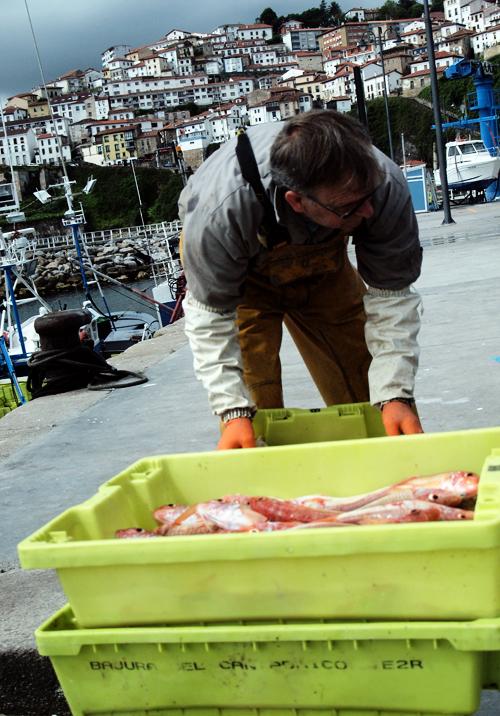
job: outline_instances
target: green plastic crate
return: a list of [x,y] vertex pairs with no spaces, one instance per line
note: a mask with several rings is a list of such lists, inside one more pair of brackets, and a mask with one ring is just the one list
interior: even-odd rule
[[[0,380],[0,417],[4,416],[16,408],[19,407],[17,402],[15,393],[10,380]],[[28,390],[26,384],[26,380],[18,380],[19,386],[26,400],[31,400],[31,394]]]
[[[19,556],[23,568],[55,568],[81,627],[153,624],[191,620],[300,618],[375,619],[471,619],[500,616],[500,427],[480,430],[203,453],[145,458],[102,486],[94,497],[58,516],[19,545]],[[203,535],[152,539],[114,540],[115,529],[137,526],[153,528],[152,510],[163,503],[194,503],[230,493],[264,494],[289,497],[318,492],[344,496],[378,488],[412,475],[462,469],[482,472],[475,520],[469,521],[367,526],[251,534]]]
[[328,709],[329,713],[393,715],[398,714],[471,714],[477,709],[482,686],[499,687],[492,677],[498,663],[500,647],[500,619],[471,622],[433,622],[343,623],[324,621],[293,623],[193,625],[111,629],[77,629],[71,610],[66,607],[51,618],[35,634],[41,655],[49,656],[74,716],[147,713],[171,715],[173,709],[186,709],[194,714],[209,713],[207,709],[233,709],[242,716],[270,710],[270,716],[285,709]]
[[273,409],[259,410],[256,414],[253,421],[255,436],[263,439],[268,445],[272,446],[375,437],[380,437],[386,435],[382,421],[380,411],[367,403],[359,403],[333,406],[322,409]]

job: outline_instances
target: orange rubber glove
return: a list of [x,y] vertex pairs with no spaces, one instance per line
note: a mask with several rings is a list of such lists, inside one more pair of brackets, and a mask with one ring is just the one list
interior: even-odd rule
[[223,429],[222,436],[216,449],[220,450],[257,447],[251,419],[244,417],[233,419],[226,423]]
[[385,404],[382,408],[382,419],[387,435],[392,436],[404,434],[412,434],[424,432],[417,413],[415,409],[408,405],[397,401],[393,401]]

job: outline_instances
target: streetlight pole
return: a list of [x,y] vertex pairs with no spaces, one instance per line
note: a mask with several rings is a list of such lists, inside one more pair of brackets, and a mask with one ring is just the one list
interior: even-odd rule
[[388,99],[387,95],[388,91],[386,79],[384,56],[383,55],[382,31],[379,25],[377,31],[377,36],[381,61],[383,80],[383,94],[385,106],[386,119],[388,139],[389,147],[390,157],[394,162],[394,156],[390,118]]
[[442,132],[442,121],[440,107],[440,101],[436,70],[433,37],[428,0],[423,0],[424,10],[424,17],[431,84],[431,90],[436,136],[436,142],[439,166],[442,198],[444,214],[443,224],[455,223],[451,216],[448,185],[446,170],[446,160]]

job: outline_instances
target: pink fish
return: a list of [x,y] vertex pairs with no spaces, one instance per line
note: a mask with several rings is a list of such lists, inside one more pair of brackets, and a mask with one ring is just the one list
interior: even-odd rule
[[154,532],[149,531],[141,528],[129,528],[123,529],[116,530],[115,535],[116,538],[124,539],[149,538],[159,536]]
[[156,522],[160,525],[166,525],[170,526],[187,510],[187,505],[183,505],[167,504],[168,505],[163,505],[153,511],[153,516]]
[[248,497],[248,503],[253,510],[262,514],[269,520],[276,522],[310,522],[331,517],[336,514],[333,510],[321,509],[307,505],[299,504],[294,501],[267,497]]
[[384,504],[390,502],[408,500],[426,500],[430,502],[452,506],[457,506],[466,500],[474,499],[477,495],[479,475],[469,472],[459,471],[420,477],[412,477],[390,486],[357,496],[345,498],[336,498],[324,495],[312,495],[295,498],[292,502],[312,508],[344,512],[355,510],[367,505]]
[[198,505],[193,505],[185,508],[179,516],[172,522],[161,525],[155,530],[159,534],[171,536],[177,536],[199,534],[207,534],[218,530],[214,524],[208,524],[197,511]]
[[265,516],[253,510],[247,505],[237,502],[231,502],[211,501],[197,506],[196,512],[207,524],[211,524],[222,530],[233,532],[249,531],[267,523],[268,521]]
[[403,500],[383,504],[369,505],[360,509],[344,512],[336,518],[337,522],[345,524],[374,524],[395,523],[436,521],[444,519],[470,519],[466,511],[437,504],[433,504],[423,500]]

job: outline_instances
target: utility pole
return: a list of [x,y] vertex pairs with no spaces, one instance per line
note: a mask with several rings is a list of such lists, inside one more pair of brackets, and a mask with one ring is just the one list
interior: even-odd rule
[[427,48],[430,72],[432,100],[436,135],[436,143],[441,184],[442,201],[444,214],[443,224],[448,224],[455,223],[451,215],[448,185],[446,170],[446,160],[442,132],[442,123],[439,92],[435,62],[435,57],[433,37],[428,0],[423,0],[424,10],[424,16],[427,44]]
[[377,35],[377,36],[381,61],[383,80],[383,94],[385,106],[388,139],[389,145],[390,158],[394,161],[394,155],[392,139],[392,134],[388,101],[388,90],[386,78],[384,57],[383,52],[382,31],[379,25]]

